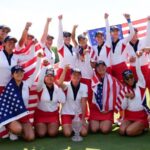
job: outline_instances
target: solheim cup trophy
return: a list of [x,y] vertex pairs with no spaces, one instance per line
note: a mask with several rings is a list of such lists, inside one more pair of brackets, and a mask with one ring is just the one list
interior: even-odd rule
[[75,116],[73,120],[72,121],[72,128],[74,132],[74,136],[72,137],[72,141],[78,142],[83,140],[84,139],[80,136],[80,132],[82,128],[82,122],[79,116],[79,114],[76,110],[75,112]]

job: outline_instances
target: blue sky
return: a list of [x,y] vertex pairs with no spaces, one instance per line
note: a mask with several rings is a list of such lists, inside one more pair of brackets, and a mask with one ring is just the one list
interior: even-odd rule
[[130,13],[133,21],[134,20],[149,16],[150,14],[150,0],[25,0],[1,0],[0,6],[1,6],[0,20],[0,24],[4,24],[9,25],[12,29],[11,35],[15,36],[19,38],[26,22],[29,21],[33,23],[30,33],[34,34],[38,39],[40,39],[47,16],[48,17],[52,17],[53,19],[51,23],[49,33],[57,37],[58,23],[57,16],[62,13],[64,17],[63,22],[64,26],[64,30],[71,31],[73,24],[78,24],[79,25],[77,34],[81,33],[86,30],[100,27],[104,26],[103,14],[107,11],[110,15],[110,24],[116,24],[126,22],[122,15],[124,13]]

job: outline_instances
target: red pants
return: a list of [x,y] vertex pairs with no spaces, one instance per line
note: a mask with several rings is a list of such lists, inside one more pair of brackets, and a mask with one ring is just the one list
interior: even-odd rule
[[114,65],[112,65],[112,75],[118,79],[119,81],[123,82],[123,79],[122,74],[125,70],[129,69],[128,68],[125,62],[122,62],[122,63]]
[[[68,69],[66,73],[65,80],[63,81],[70,81],[71,79],[71,69]],[[57,71],[56,79],[58,80],[60,77],[63,71],[63,68],[59,68]]]

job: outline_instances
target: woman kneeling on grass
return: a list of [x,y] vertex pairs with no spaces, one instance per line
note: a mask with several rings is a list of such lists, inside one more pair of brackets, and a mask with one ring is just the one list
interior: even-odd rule
[[65,95],[61,88],[58,87],[55,83],[55,75],[54,70],[55,69],[51,68],[44,67],[40,74],[38,83],[37,88],[39,92],[40,90],[40,100],[39,100],[37,108],[35,112],[35,127],[36,133],[38,137],[43,137],[47,135],[47,134],[52,137],[56,136],[58,134],[60,122],[59,121],[59,104],[65,102]]
[[29,89],[32,85],[38,74],[41,64],[41,60],[42,54],[38,54],[38,60],[36,69],[32,75],[25,81],[23,81],[24,73],[24,71],[22,67],[17,65],[13,67],[12,67],[11,71],[12,75],[12,79],[10,81],[7,85],[3,93],[1,94],[0,99],[1,103],[0,104],[0,120],[2,120],[4,121],[0,123],[0,125],[5,125],[8,130],[10,133],[10,138],[13,140],[17,140],[18,138],[16,135],[22,136],[26,141],[30,141],[34,140],[35,137],[34,132],[32,125],[29,120],[28,104],[29,98]]
[[69,82],[63,82],[68,68],[70,67],[66,66],[64,69],[59,81],[59,83],[64,91],[66,95],[66,101],[62,106],[61,114],[61,118],[63,130],[64,135],[67,137],[71,136],[72,132],[72,121],[76,113],[78,113],[80,118],[81,118],[82,124],[81,134],[82,136],[86,136],[88,132],[88,127],[87,123],[85,119],[85,115],[87,99],[88,95],[88,90],[86,85],[81,83],[80,81],[82,76],[81,73],[82,72],[78,69],[77,68],[72,70],[71,77],[71,81]]
[[122,102],[122,107],[125,111],[124,119],[120,127],[119,132],[122,135],[134,136],[139,135],[143,133],[144,129],[148,128],[149,124],[148,125],[148,120],[147,118],[148,116],[144,108],[144,103],[146,99],[145,96],[146,85],[145,80],[141,71],[141,67],[139,63],[139,60],[142,58],[136,58],[136,70],[138,78],[138,81],[136,81],[132,71],[130,70],[128,70],[124,71],[122,75],[123,75],[124,82],[128,91],[133,91],[131,92],[127,92]]
[[116,99],[118,88],[117,90],[118,85],[118,81],[116,79],[106,72],[107,68],[105,62],[100,60],[100,61],[97,62],[96,65],[95,73],[92,79],[92,85],[93,95],[92,104],[90,108],[90,128],[92,132],[101,132],[105,134],[111,132],[112,128],[113,118],[114,110],[114,106]]

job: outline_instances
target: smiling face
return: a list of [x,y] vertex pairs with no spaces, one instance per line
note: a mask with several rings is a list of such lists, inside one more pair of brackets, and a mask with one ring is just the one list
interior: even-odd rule
[[116,28],[116,30],[111,31],[111,37],[114,39],[119,39],[119,32]]
[[49,48],[51,48],[51,47],[53,43],[53,39],[51,38],[47,38],[46,42],[46,46]]
[[10,40],[6,42],[5,41],[4,46],[6,51],[13,51],[14,47],[15,49],[15,44],[14,40]]
[[77,86],[79,83],[81,79],[81,73],[77,72],[73,72],[75,73],[72,73],[71,77],[71,81],[74,86]]
[[132,87],[134,85],[135,81],[134,77],[133,76],[131,77],[125,78],[124,80],[126,84]]
[[24,76],[24,72],[20,70],[16,71],[12,74],[12,76],[15,80],[16,81],[22,81]]
[[8,33],[9,33],[7,29],[3,28],[5,29],[0,29],[0,39],[3,40],[7,37]]
[[98,44],[100,44],[104,42],[104,36],[102,34],[98,34],[95,38],[95,40],[96,40]]
[[78,41],[80,46],[83,47],[87,46],[87,38],[82,38]]
[[97,73],[101,76],[104,76],[106,72],[107,67],[105,65],[101,64],[99,64],[96,68]]
[[45,76],[44,81],[47,86],[50,85],[52,85],[54,82],[55,81],[54,76],[49,74],[50,75]]
[[69,36],[66,37],[66,36],[62,39],[64,39],[64,43],[67,45],[70,45],[71,41],[71,37]]

